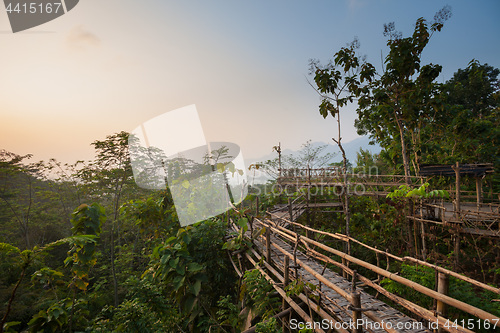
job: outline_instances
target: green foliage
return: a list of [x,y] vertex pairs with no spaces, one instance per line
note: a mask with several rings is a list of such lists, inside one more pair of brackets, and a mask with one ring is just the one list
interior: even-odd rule
[[273,295],[274,289],[272,285],[261,274],[258,269],[254,269],[245,272],[242,285],[241,292],[247,294],[249,298],[247,304],[253,308],[257,314],[262,316],[264,320],[274,315],[274,311],[281,303],[280,298]]
[[182,327],[196,327],[198,331],[210,323],[209,318],[215,318],[217,301],[222,295],[227,295],[227,286],[235,283],[234,271],[228,262],[226,251],[222,250],[223,238],[226,231],[225,223],[217,219],[178,229],[176,234],[154,249],[151,258],[150,268],[144,273],[143,278],[150,278],[156,283],[161,284],[169,296],[176,302],[179,313],[183,321]]
[[[223,249],[226,249],[230,251],[245,250],[251,248],[253,244],[252,244],[251,240],[248,239],[245,234],[248,230],[248,218],[244,217],[237,220],[236,223],[239,227],[239,232],[231,234],[234,237],[229,240],[223,245]],[[265,233],[265,227],[254,230],[252,237],[255,238]]]
[[17,331],[12,328],[16,326],[17,326],[22,323],[17,321],[15,322],[7,322],[3,327],[3,332],[6,333],[17,333]]
[[239,310],[238,305],[232,302],[231,296],[227,295],[228,296],[223,296],[218,300],[217,304],[219,308],[217,312],[217,319],[221,325],[226,325],[230,327],[234,328],[238,327],[240,323]]
[[178,330],[179,316],[174,303],[167,297],[162,287],[154,283],[149,279],[144,279],[130,278],[126,283],[130,290],[126,300],[125,300],[116,308],[105,306],[96,319],[92,327],[92,332],[174,332]]
[[498,161],[500,137],[499,125],[500,99],[500,86],[498,78],[500,70],[486,64],[481,64],[476,60],[472,60],[467,68],[458,70],[442,87],[440,96],[444,106],[439,109],[437,122],[430,128],[425,129],[426,135],[436,144],[428,146],[425,152],[426,163],[435,163],[439,161],[449,164],[457,162],[464,163],[478,162],[482,163],[489,162],[499,166]]
[[[400,284],[389,279],[384,279],[380,282],[382,286],[389,291],[418,304],[426,308],[431,308],[433,303],[432,299],[420,293],[409,287]],[[403,264],[402,263],[400,271],[402,276],[410,280],[418,283],[430,289],[435,289],[435,281],[434,270],[424,266],[414,266]]]
[[381,74],[363,89],[358,90],[358,119],[355,123],[359,135],[364,135],[368,134],[382,146],[387,152],[383,157],[389,158],[394,165],[402,165],[406,175],[410,175],[410,155],[415,168],[420,162],[419,158],[422,144],[421,131],[425,124],[435,113],[433,109],[437,102],[435,98],[437,86],[434,82],[441,70],[441,66],[432,64],[421,65],[421,54],[428,43],[433,33],[441,30],[443,23],[451,14],[449,7],[445,7],[435,18],[440,20],[430,25],[424,18],[419,18],[416,22],[413,34],[409,37],[403,38],[400,33],[395,30],[393,23],[385,25],[384,35],[389,38],[387,43],[389,51],[384,61],[385,68]]
[[67,326],[70,319],[70,314],[73,314],[73,321],[75,326],[84,327],[87,320],[85,318],[88,313],[86,309],[86,301],[81,299],[74,301],[70,298],[67,298],[54,303],[46,310],[42,310],[35,315],[33,317],[28,324],[29,326],[29,332],[62,332]]
[[88,272],[91,267],[95,265],[96,261],[95,256],[96,242],[96,238],[100,235],[102,226],[105,220],[105,215],[104,208],[95,203],[90,206],[84,204],[78,207],[73,214],[72,222],[73,226],[72,231],[74,236],[87,236],[84,238],[73,238],[78,241],[73,242],[72,246],[68,252],[68,256],[64,262],[67,266],[71,264],[72,272],[74,276],[70,287],[75,287],[83,291],[87,290],[88,282]]
[[[493,314],[497,316],[500,315],[500,305],[496,302],[491,302],[497,295],[488,291],[484,291],[478,292],[473,289],[469,283],[449,276],[449,296]],[[426,308],[431,308],[433,304],[432,299],[418,292],[411,288],[402,285],[389,279],[383,279],[380,284],[386,289],[408,300],[416,303]],[[425,266],[417,266],[402,264],[400,272],[402,276],[421,285],[434,290],[435,288],[435,273],[433,269]],[[452,307],[448,309],[449,316],[452,320],[459,319],[476,318]]]
[[256,325],[256,329],[255,332],[260,333],[280,333],[283,331],[282,330],[276,318],[275,319],[274,317],[269,319],[262,322],[260,322]]
[[137,200],[133,200],[121,206],[120,211],[123,217],[131,220],[139,228],[139,232],[144,235],[144,237],[155,239],[162,238],[168,235],[175,233],[179,226],[179,225],[175,217],[176,215],[172,200],[166,193],[162,197],[150,196],[145,199]]
[[373,154],[367,149],[360,148],[360,149],[356,154],[356,166],[353,171],[355,173],[359,173],[367,175],[389,174],[388,169],[387,171],[388,166],[381,160],[380,154]]
[[191,233],[192,227],[188,227],[179,229],[176,236],[170,237],[165,244],[154,249],[153,254],[153,259],[156,263],[147,273],[152,275],[153,279],[157,281],[161,281],[172,286],[172,295],[177,301],[182,312],[188,314],[193,314],[193,320],[201,311],[198,304],[202,283],[207,281],[205,270],[205,266],[201,263],[195,262],[189,251],[189,246],[192,239]]
[[392,192],[387,194],[387,198],[396,199],[407,198],[418,199],[441,198],[449,198],[449,193],[445,190],[437,190],[427,191],[428,187],[429,187],[429,183],[425,183],[417,188],[412,189],[407,185],[402,185],[397,189]]
[[32,283],[41,285],[45,288],[53,288],[57,286],[60,286],[64,284],[64,273],[51,269],[47,267],[44,267],[32,274],[31,279]]
[[314,284],[306,282],[306,283],[301,279],[296,279],[291,282],[285,289],[287,297],[288,296],[296,296],[300,294],[305,292],[305,288],[307,288],[312,291],[315,291],[318,287]]

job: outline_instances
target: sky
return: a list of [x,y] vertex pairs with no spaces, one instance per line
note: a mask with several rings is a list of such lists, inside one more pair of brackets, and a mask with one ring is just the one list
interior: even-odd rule
[[[452,18],[445,23],[443,30],[433,36],[423,55],[422,62],[439,64],[444,67],[438,81],[446,82],[458,68],[465,68],[472,59],[500,68],[500,1],[430,0],[415,1],[405,0],[191,0],[187,1],[149,0],[82,0],[73,10],[55,20],[22,32],[12,33],[4,6],[0,9],[0,148],[19,154],[34,154],[33,160],[55,159],[64,162],[93,159],[92,142],[121,131],[131,131],[150,119],[195,103],[207,141],[225,141],[239,144],[245,158],[252,159],[269,154],[280,141],[283,148],[296,149],[308,140],[332,143],[331,138],[337,136],[335,119],[323,119],[318,110],[320,99],[309,83],[308,62],[312,57],[326,64],[334,53],[357,37],[361,45],[359,52],[380,69],[382,59],[388,51],[382,25],[392,21],[405,37],[412,33],[415,22],[420,16],[431,20],[436,12],[448,3],[452,9]],[[354,128],[355,105],[342,110],[342,136],[345,143],[358,137]]]

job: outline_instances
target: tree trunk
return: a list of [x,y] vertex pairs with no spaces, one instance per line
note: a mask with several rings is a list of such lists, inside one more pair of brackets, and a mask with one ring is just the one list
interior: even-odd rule
[[410,174],[410,170],[408,156],[406,147],[406,143],[404,137],[404,132],[403,125],[399,117],[397,115],[397,122],[400,134],[400,140],[401,142],[403,163],[405,175],[405,180],[407,185],[411,185]]
[[8,315],[9,315],[14,298],[17,290],[19,286],[25,275],[25,272],[28,266],[24,266],[22,270],[20,277],[13,290],[11,294],[11,296],[8,302],[6,311],[0,323],[0,333],[3,333],[3,328],[5,323],[6,323]]

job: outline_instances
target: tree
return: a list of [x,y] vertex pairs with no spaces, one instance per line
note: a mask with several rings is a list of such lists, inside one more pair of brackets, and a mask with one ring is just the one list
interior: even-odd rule
[[[325,118],[329,115],[336,118],[338,127],[337,132],[337,138],[331,138],[338,146],[342,153],[343,160],[344,208],[346,227],[345,232],[347,236],[350,236],[349,191],[348,189],[347,170],[348,162],[345,151],[342,145],[341,126],[341,109],[349,103],[353,103],[355,97],[359,95],[368,93],[367,86],[364,82],[371,82],[375,71],[373,66],[357,56],[356,51],[359,47],[359,43],[356,38],[351,44],[346,47],[342,48],[334,55],[334,61],[325,66],[321,66],[317,60],[310,60],[310,71],[315,74],[314,79],[317,87],[317,91],[322,99],[319,109],[321,115]],[[350,253],[350,243],[347,243],[347,252]]]
[[354,168],[354,172],[361,172],[365,174],[374,175],[385,174],[384,172],[385,166],[382,162],[379,154],[373,154],[367,149],[360,148],[360,149],[356,154],[356,167]]
[[120,206],[127,201],[127,194],[131,197],[138,189],[134,182],[130,160],[128,144],[129,133],[122,131],[122,132],[107,136],[105,140],[97,140],[92,143],[96,151],[96,159],[78,171],[77,175],[83,183],[83,188],[87,197],[93,201],[101,202],[107,207],[106,211],[111,215],[109,219],[111,221],[110,242],[110,250],[111,272],[113,280],[114,298],[114,304],[118,307],[118,283],[115,266],[115,234],[119,229],[119,214]]
[[404,38],[395,29],[394,23],[384,25],[384,36],[388,37],[389,52],[384,61],[385,67],[382,74],[372,81],[368,89],[358,90],[358,118],[355,125],[360,135],[368,134],[380,144],[384,149],[393,150],[395,142],[399,142],[403,167],[407,183],[409,183],[410,171],[410,154],[414,156],[412,160],[414,170],[418,171],[422,127],[425,119],[432,115],[436,102],[437,86],[434,81],[441,71],[441,66],[432,64],[421,65],[421,55],[433,34],[442,29],[444,23],[451,15],[451,8],[447,5],[435,15],[434,21],[430,26],[424,18],[417,19],[412,36]]
[[258,163],[253,166],[259,169],[261,168],[271,177],[276,178],[280,175],[279,168],[283,170],[300,169],[304,168],[308,169],[312,169],[326,167],[335,154],[326,152],[328,145],[324,144],[317,145],[308,140],[307,142],[301,145],[301,149],[297,152],[292,154],[281,155],[281,146],[276,146],[272,149],[277,151],[279,155],[277,158]]
[[9,231],[14,228],[9,225],[13,222],[18,224],[18,229],[22,236],[25,250],[32,247],[33,243],[40,243],[33,240],[33,236],[31,230],[33,222],[42,210],[48,210],[44,207],[47,202],[47,198],[43,198],[43,190],[46,190],[48,183],[42,181],[42,176],[43,162],[25,164],[25,160],[29,159],[33,156],[29,154],[23,156],[12,153],[5,150],[0,150],[0,214],[0,223],[5,233],[6,240],[9,239]]
[[500,82],[498,78],[500,70],[486,64],[480,64],[477,60],[472,60],[466,69],[459,69],[441,88],[441,95],[442,105],[435,120],[428,125],[425,132],[426,139],[425,156],[427,163],[468,163],[477,162],[482,163],[489,162],[500,166],[499,156],[500,138]]

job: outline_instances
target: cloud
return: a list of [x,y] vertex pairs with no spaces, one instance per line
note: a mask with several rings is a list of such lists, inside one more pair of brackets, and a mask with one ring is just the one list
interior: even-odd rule
[[69,33],[66,39],[67,44],[71,49],[78,50],[85,50],[94,47],[100,46],[101,42],[100,38],[96,35],[91,32],[87,31],[82,25],[80,25],[73,28]]
[[366,2],[362,0],[348,0],[350,10],[356,10],[365,6],[366,4]]

